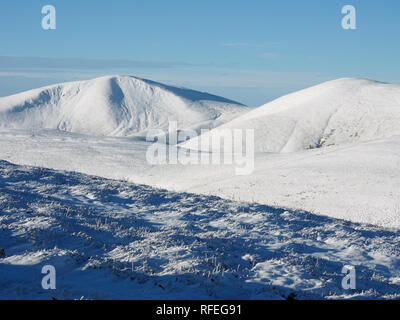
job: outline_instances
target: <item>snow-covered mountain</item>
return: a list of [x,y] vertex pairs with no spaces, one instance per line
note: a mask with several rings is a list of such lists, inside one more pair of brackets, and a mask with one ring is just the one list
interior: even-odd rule
[[[363,79],[345,78],[328,82],[284,96],[251,111],[221,126],[217,129],[255,129],[255,145],[256,151],[273,152],[290,152],[326,146],[385,138],[400,134],[400,85],[389,84]],[[185,147],[197,149],[198,137],[183,144]],[[208,135],[213,135],[216,131],[211,131]]]
[[70,132],[94,135],[127,136],[135,134],[145,134],[147,130],[159,128],[164,130],[168,128],[168,121],[177,121],[179,129],[194,128],[211,128],[230,120],[249,109],[239,103],[220,97],[209,94],[188,89],[174,87],[130,76],[108,76],[90,80],[58,84],[32,90],[11,96],[0,98],[0,129],[57,129]]
[[[284,97],[264,106],[252,110],[219,127],[223,127],[255,128],[256,150],[289,151],[299,150],[295,152],[270,153],[256,152],[253,173],[245,177],[236,176],[231,165],[204,166],[172,165],[150,166],[145,157],[149,144],[141,139],[124,139],[118,136],[112,137],[99,136],[99,129],[94,136],[53,130],[17,130],[2,130],[0,137],[0,159],[23,165],[33,165],[56,169],[76,171],[114,179],[122,179],[177,191],[186,191],[220,196],[226,198],[307,210],[315,213],[362,223],[368,223],[393,228],[400,227],[398,191],[400,178],[400,136],[381,139],[377,137],[400,135],[399,120],[399,86],[356,79],[341,79],[316,86]],[[214,96],[213,106],[227,106],[228,113],[221,113],[220,120],[249,108],[218,101]],[[166,90],[175,90],[182,100],[189,101],[185,94],[195,99],[195,94],[201,95],[198,100],[205,95],[182,89],[171,88]],[[2,124],[9,125],[17,123],[27,111],[4,111],[3,115],[14,116],[17,120]],[[113,77],[88,81],[87,85],[96,83],[118,81]],[[36,114],[50,106],[34,107]],[[306,150],[310,145],[326,147]],[[148,81],[141,86],[154,85]],[[127,130],[113,134],[127,134]],[[18,95],[0,100],[14,99]],[[67,155],[59,150],[69,150]],[[99,127],[91,126],[92,132]],[[329,136],[323,132],[333,132]],[[350,146],[344,142],[354,142]],[[211,120],[210,124],[215,125],[215,121]],[[31,120],[25,115],[26,121]],[[156,84],[156,90],[161,90]]]
[[[347,298],[398,299],[400,290],[399,256],[400,202],[400,86],[357,79],[340,79],[294,93],[252,110],[226,99],[185,89],[181,89],[131,77],[110,76],[92,80],[51,86],[0,99],[0,230],[0,275],[0,298],[113,299],[199,298],[204,299],[281,299],[295,295],[296,299]],[[181,128],[213,127],[255,129],[256,149],[253,172],[246,176],[235,176],[234,165],[149,164],[145,155],[151,143],[141,138],[124,137],[144,133],[151,128],[166,128],[168,120],[178,120]],[[45,263],[57,267],[57,290],[40,291],[41,268]],[[344,264],[357,268],[357,288],[348,292],[342,286]],[[194,139],[171,149],[194,144]]]

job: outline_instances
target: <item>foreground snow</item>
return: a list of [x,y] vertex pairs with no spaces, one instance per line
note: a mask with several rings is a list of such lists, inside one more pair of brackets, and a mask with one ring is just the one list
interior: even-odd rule
[[275,206],[306,210],[314,213],[361,223],[367,223],[396,229],[400,227],[400,136],[361,143],[327,147],[290,153],[273,154],[269,153],[256,153],[254,171],[250,176],[235,176],[235,167],[226,165],[149,165],[145,157],[146,151],[150,144],[135,138],[95,137],[52,131],[2,131],[0,135],[0,159],[23,165],[31,165],[62,170],[70,170],[115,179],[123,179],[133,182],[165,188],[172,191],[181,191],[220,196],[227,199],[261,203]]
[[[135,184],[76,173],[59,172],[48,169],[18,166],[0,160],[0,247],[5,249],[6,256],[0,259],[0,298],[67,299],[93,298],[166,299],[236,298],[251,299],[283,299],[295,292],[297,299],[312,298],[400,298],[400,234],[374,226],[362,225],[299,211],[291,211],[264,205],[235,202],[212,196],[176,193]],[[55,265],[57,272],[57,290],[47,292],[41,288],[41,267],[47,264]],[[345,291],[341,286],[342,277],[341,270],[344,265],[355,265],[357,273],[357,290]]]

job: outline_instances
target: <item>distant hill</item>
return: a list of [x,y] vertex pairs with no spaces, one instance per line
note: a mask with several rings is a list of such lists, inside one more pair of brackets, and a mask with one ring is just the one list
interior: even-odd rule
[[[255,129],[255,151],[274,152],[290,152],[321,147],[389,137],[400,134],[400,85],[389,84],[363,79],[345,78],[328,82],[284,96],[255,109],[223,125],[217,129]],[[185,142],[183,146],[197,149],[198,138]],[[212,130],[210,136],[216,133]]]
[[212,128],[223,123],[244,112],[248,111],[248,108],[239,103],[218,96],[183,88],[174,87],[130,76],[107,76],[91,80],[63,83],[32,90],[6,97],[0,98],[0,128],[25,129],[56,129],[70,132],[94,135],[126,136],[145,134],[147,130],[157,128],[168,129],[168,121],[177,121],[179,129],[194,128]]

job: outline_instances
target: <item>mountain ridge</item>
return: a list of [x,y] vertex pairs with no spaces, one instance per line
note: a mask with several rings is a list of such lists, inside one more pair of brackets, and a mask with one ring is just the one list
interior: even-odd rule
[[235,115],[247,110],[246,106],[228,99],[210,94],[193,90],[166,85],[153,81],[132,76],[126,76],[110,75],[89,80],[61,83],[27,91],[6,97],[0,98],[0,129],[55,129],[77,133],[105,136],[128,136],[138,134],[144,135],[149,129],[168,129],[168,121],[177,121],[180,129],[192,128],[196,130],[203,128],[211,128],[231,119]]
[[[262,152],[291,152],[331,145],[336,145],[385,138],[400,134],[400,85],[385,83],[367,79],[353,78],[342,78],[330,81],[286,95],[250,111],[222,125],[218,129],[255,129],[255,150]],[[185,147],[197,149],[198,137],[181,144]],[[217,128],[206,134],[206,138],[215,135]]]

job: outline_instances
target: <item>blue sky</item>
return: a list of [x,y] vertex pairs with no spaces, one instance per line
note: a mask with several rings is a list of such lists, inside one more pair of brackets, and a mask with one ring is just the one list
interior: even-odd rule
[[[400,0],[351,0],[347,1],[327,0],[234,0],[170,0],[82,1],[68,0],[28,1],[2,0],[0,4],[0,97],[27,89],[58,82],[90,78],[107,74],[131,74],[154,80],[211,92],[251,105],[260,105],[283,94],[327,80],[342,77],[365,77],[388,82],[400,82],[399,54],[400,50]],[[341,8],[348,3],[357,9],[357,30],[344,30],[341,26]],[[42,7],[48,3],[56,7],[57,29],[44,31],[41,27]]]

